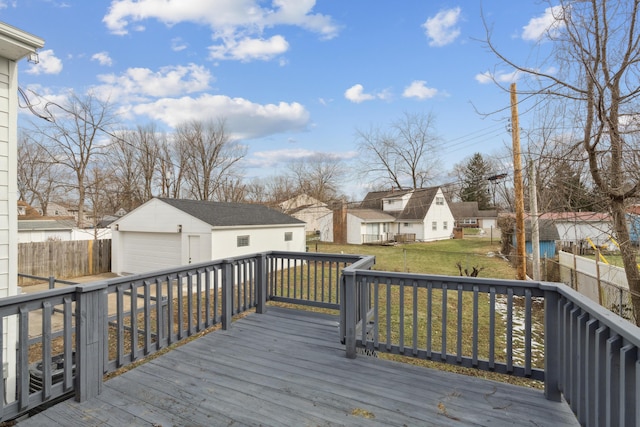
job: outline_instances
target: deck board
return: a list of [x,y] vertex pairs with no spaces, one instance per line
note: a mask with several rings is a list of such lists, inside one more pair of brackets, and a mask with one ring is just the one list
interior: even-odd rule
[[497,382],[364,356],[352,360],[345,357],[345,351],[338,339],[338,322],[333,316],[270,307],[266,314],[253,314],[236,321],[229,330],[210,333],[105,382],[103,394],[82,404],[69,400],[21,422],[19,426],[160,426],[273,425],[330,426],[334,425],[401,426],[421,425],[444,426],[533,426],[579,425],[566,403],[547,402],[541,391]]

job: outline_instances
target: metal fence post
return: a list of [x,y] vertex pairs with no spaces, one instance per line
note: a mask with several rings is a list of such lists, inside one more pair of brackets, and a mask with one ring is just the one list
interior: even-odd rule
[[257,301],[256,312],[260,314],[265,314],[267,309],[266,302],[268,297],[267,292],[267,283],[266,260],[266,253],[260,253],[257,259],[256,277],[257,281],[256,285]]
[[560,361],[559,348],[560,344],[558,327],[560,323],[558,316],[559,293],[555,290],[545,290],[545,301],[544,308],[545,312],[544,323],[545,347],[544,348],[545,358],[544,362],[545,368],[544,392],[545,396],[548,400],[557,401],[561,401],[561,394],[559,389],[560,367]]
[[349,358],[356,358],[356,312],[357,308],[356,297],[356,273],[352,271],[344,272],[343,270],[344,286],[344,298],[342,302],[342,309],[344,314],[342,317],[344,321],[345,342],[346,350],[346,356]]
[[222,300],[221,315],[222,329],[227,330],[230,326],[232,321],[233,305],[233,287],[234,283],[233,272],[233,265],[231,260],[223,260],[222,275]]
[[103,379],[105,368],[105,351],[107,344],[105,339],[107,332],[107,285],[104,281],[84,286],[76,286],[76,368],[75,399],[80,402],[85,401],[102,393]]

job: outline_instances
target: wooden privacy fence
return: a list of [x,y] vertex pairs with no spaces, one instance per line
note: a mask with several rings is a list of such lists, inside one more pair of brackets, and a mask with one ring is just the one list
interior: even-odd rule
[[[61,278],[67,278],[111,272],[111,239],[102,239],[100,240],[72,241],[57,241],[22,243],[18,245],[18,273],[44,277],[54,276]],[[24,282],[20,285],[29,284]]]

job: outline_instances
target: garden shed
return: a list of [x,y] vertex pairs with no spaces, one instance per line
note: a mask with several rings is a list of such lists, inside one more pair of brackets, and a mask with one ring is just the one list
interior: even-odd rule
[[305,248],[305,222],[261,205],[162,198],[154,198],[111,224],[112,234],[112,272],[119,274],[134,274],[205,261],[227,258],[265,251],[278,250],[303,252]]

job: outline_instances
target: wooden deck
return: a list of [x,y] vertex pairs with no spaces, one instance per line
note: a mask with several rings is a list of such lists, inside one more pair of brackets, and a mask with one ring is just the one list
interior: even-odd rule
[[252,314],[235,322],[228,331],[216,331],[173,350],[105,383],[103,394],[82,404],[69,400],[21,422],[18,426],[221,426],[225,425],[296,426],[328,426],[332,425],[403,426],[556,426],[579,425],[567,404],[546,401],[541,391],[362,356],[353,360],[345,358],[345,351],[338,341],[338,325],[336,317],[270,307],[267,315]]

